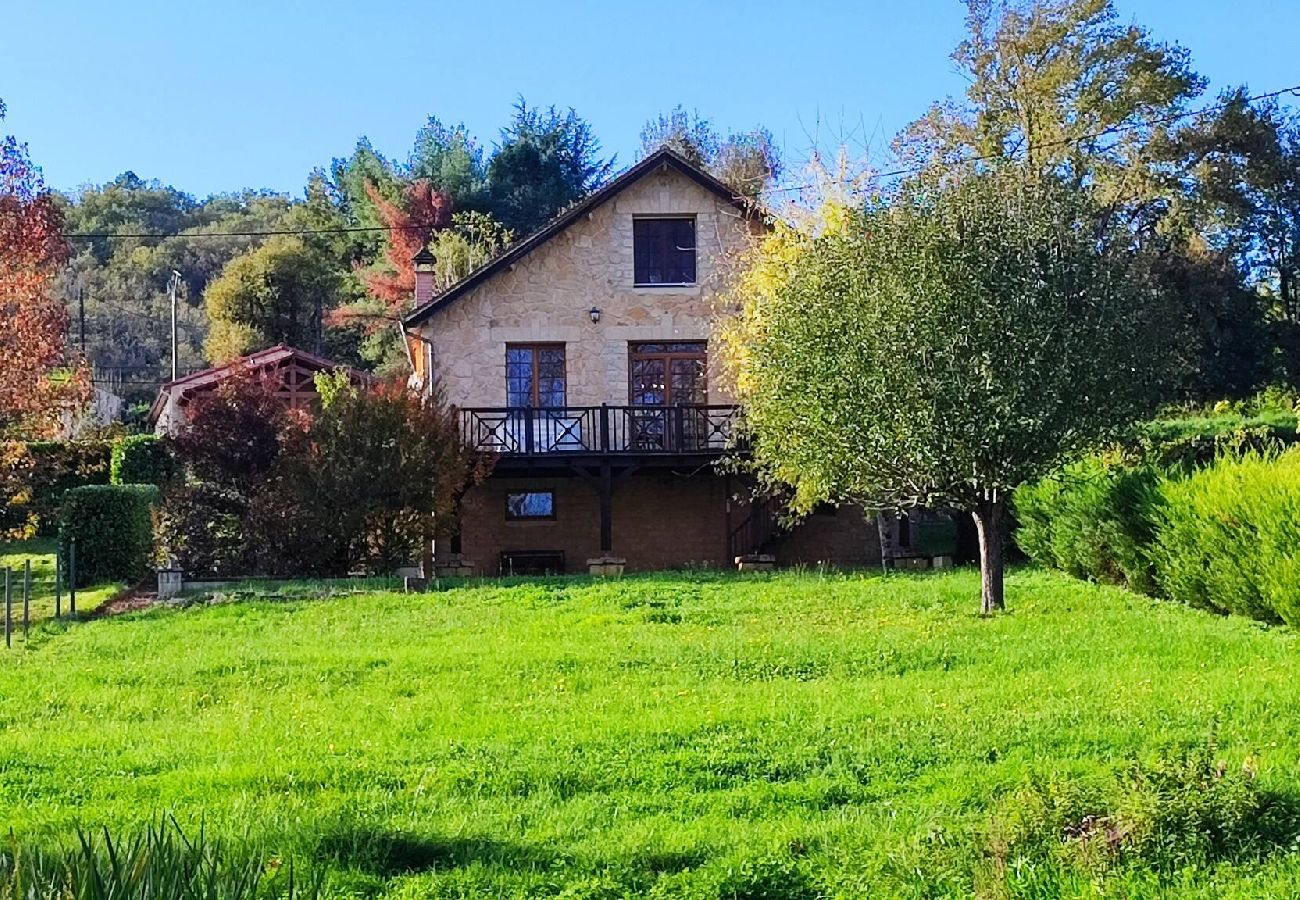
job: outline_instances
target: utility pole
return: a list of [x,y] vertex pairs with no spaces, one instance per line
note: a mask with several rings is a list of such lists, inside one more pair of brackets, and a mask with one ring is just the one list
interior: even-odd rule
[[80,348],[83,358],[86,352],[86,325],[84,295],[84,291],[79,284],[77,293],[79,312],[79,332]]
[[170,341],[171,345],[171,380],[175,382],[179,378],[178,354],[177,295],[180,282],[182,277],[180,272],[172,269],[169,285],[171,317]]

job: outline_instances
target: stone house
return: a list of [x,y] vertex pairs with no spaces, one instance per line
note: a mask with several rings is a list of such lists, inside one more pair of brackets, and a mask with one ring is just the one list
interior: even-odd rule
[[738,558],[761,555],[785,564],[865,565],[880,560],[875,530],[856,508],[828,509],[788,531],[779,528],[771,503],[751,500],[751,485],[718,463],[741,450],[732,445],[739,411],[723,387],[710,341],[727,260],[764,228],[761,218],[720,182],[671,151],[662,150],[644,159],[537,232],[453,286],[435,295],[428,251],[417,257],[416,307],[404,322],[417,384],[438,390],[459,410],[466,440],[498,456],[493,475],[463,499],[460,535],[435,549],[437,565],[476,575],[596,570],[734,566]]

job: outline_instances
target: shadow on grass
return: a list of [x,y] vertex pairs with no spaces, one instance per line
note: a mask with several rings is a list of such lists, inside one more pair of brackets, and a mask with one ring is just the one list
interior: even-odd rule
[[534,846],[479,836],[433,837],[389,829],[347,826],[324,832],[317,841],[314,856],[319,861],[385,878],[406,874],[462,868],[476,863],[513,870],[534,870],[550,868],[565,861],[563,857]]

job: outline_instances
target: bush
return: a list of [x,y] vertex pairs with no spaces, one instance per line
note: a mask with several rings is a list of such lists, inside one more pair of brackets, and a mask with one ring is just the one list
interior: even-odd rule
[[1163,483],[1157,546],[1153,550],[1161,590],[1168,597],[1195,606],[1248,615],[1265,620],[1281,619],[1293,625],[1300,624],[1300,600],[1295,589],[1300,583],[1300,447],[1279,455],[1249,453],[1239,458],[1221,457],[1215,464],[1187,478]]
[[1020,525],[1015,538],[1021,549],[1034,561],[1066,571],[1076,577],[1126,585],[1150,593],[1155,587],[1150,552],[1156,525],[1155,515],[1161,501],[1159,472],[1149,467],[1128,467],[1109,464],[1095,457],[1067,467],[1061,473],[1018,488],[1012,500]]
[[70,542],[75,538],[77,587],[112,581],[136,581],[148,573],[153,553],[151,510],[158,499],[158,489],[150,485],[91,485],[71,489],[65,495],[59,534],[60,553],[66,567]]
[[219,576],[246,575],[255,571],[244,526],[248,506],[239,494],[227,488],[205,483],[175,486],[166,493],[158,511],[155,530],[158,562],[173,565],[194,576]]
[[162,487],[178,474],[178,466],[167,445],[157,436],[150,434],[128,435],[112,447],[110,470],[110,483],[115,484],[150,484]]
[[10,536],[21,537],[54,533],[64,495],[70,489],[86,485],[107,484],[109,480],[111,445],[108,441],[34,441],[30,442],[6,442],[0,453],[0,487],[3,491],[3,508],[0,512],[0,531]]

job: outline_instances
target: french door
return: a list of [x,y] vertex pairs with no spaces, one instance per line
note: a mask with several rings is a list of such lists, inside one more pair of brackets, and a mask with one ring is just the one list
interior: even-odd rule
[[699,412],[691,408],[707,403],[707,343],[702,341],[684,342],[656,342],[634,343],[629,345],[629,394],[632,407],[630,436],[635,449],[683,451],[693,449],[699,438]]

